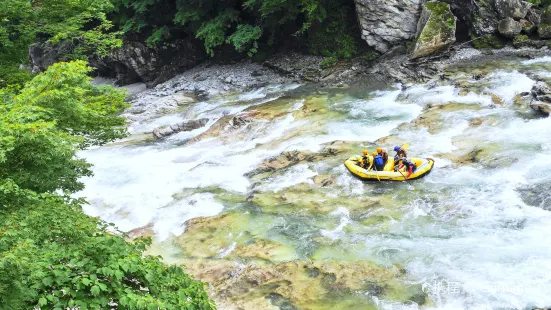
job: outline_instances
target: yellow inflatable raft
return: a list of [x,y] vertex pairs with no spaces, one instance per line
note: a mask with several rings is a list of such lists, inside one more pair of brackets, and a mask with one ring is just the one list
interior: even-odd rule
[[434,160],[429,158],[426,159],[414,158],[409,159],[416,164],[417,168],[415,172],[408,178],[406,178],[408,173],[402,169],[401,171],[395,172],[394,169],[394,163],[391,157],[384,168],[384,171],[377,171],[371,170],[369,171],[359,166],[361,156],[353,156],[345,161],[345,165],[350,172],[355,176],[363,180],[376,181],[408,181],[422,178],[430,173],[434,164]]

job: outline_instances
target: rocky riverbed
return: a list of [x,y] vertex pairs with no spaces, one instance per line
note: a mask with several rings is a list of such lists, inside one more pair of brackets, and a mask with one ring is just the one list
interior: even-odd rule
[[[436,75],[425,83],[385,83],[385,79],[370,79],[368,73],[355,83],[306,83],[254,63],[248,68],[270,72],[255,76],[244,70],[248,82],[228,84],[220,68],[214,65],[209,69],[219,73],[203,81],[218,91],[170,90],[175,81],[192,84],[194,77],[190,73],[133,96],[128,114],[133,135],[125,141],[81,153],[94,165],[95,176],[86,180],[86,190],[80,193],[91,201],[85,212],[115,223],[133,236],[152,236],[155,243],[149,253],[162,255],[167,262],[185,264],[189,273],[209,283],[209,293],[221,309],[374,309],[546,307],[551,304],[548,278],[541,276],[550,270],[549,226],[551,219],[548,191],[551,141],[549,134],[550,119],[530,104],[546,100],[551,58],[519,58],[502,50],[497,57],[476,56],[474,61],[457,54],[442,61]],[[409,155],[434,158],[437,166],[427,178],[407,183],[362,183],[347,172],[342,163],[349,156],[379,146],[389,148],[409,142]],[[207,118],[204,126],[152,140],[152,129]],[[176,96],[178,103],[159,110],[158,102]],[[523,51],[524,55],[535,56],[540,51]],[[224,85],[244,85],[225,91]]]

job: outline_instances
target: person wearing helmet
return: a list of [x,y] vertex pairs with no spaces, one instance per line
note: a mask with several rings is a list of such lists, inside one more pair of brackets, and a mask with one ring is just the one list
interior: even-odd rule
[[405,167],[408,172],[408,174],[406,178],[408,178],[415,172],[417,168],[416,164],[408,160],[406,159],[408,158],[403,158],[402,161],[401,165],[399,166],[398,170],[402,168],[403,167]]
[[376,171],[383,171],[384,169],[385,164],[384,161],[383,156],[376,152],[373,152],[373,165]]
[[360,167],[365,168],[363,169],[368,169],[368,167],[370,164],[369,155],[367,150],[363,150],[362,154],[363,154],[360,161]]
[[394,157],[394,163],[395,171],[397,171],[400,164],[401,160],[407,158],[407,154],[405,150],[402,147],[396,146],[395,145],[394,150],[396,153]]
[[376,150],[378,155],[382,156],[384,164],[383,165],[383,166],[386,165],[386,164],[388,160],[388,154],[383,148],[379,147]]

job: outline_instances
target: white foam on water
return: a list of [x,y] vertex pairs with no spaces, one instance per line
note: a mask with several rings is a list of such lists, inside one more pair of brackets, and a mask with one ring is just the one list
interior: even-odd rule
[[527,60],[521,62],[521,64],[526,65],[534,64],[539,63],[547,63],[551,62],[551,56],[544,56],[544,57]]
[[426,85],[418,85],[411,87],[404,92],[404,100],[408,102],[413,102],[422,106],[431,103],[438,103],[443,104],[453,102],[460,102],[464,104],[475,104],[483,106],[487,106],[492,105],[491,97],[483,95],[479,95],[471,92],[464,96],[459,96],[459,90],[450,85],[440,86],[430,88]]
[[338,207],[337,209],[329,214],[331,216],[340,217],[340,222],[338,226],[332,230],[328,230],[324,229],[320,230],[320,233],[324,236],[334,240],[339,238],[342,234],[345,227],[351,222],[350,217],[349,210],[343,207]]
[[159,241],[167,239],[170,235],[177,236],[181,235],[185,230],[185,221],[198,217],[204,217],[213,216],[223,211],[224,206],[215,200],[214,195],[210,193],[200,193],[198,194],[194,194],[181,200],[175,202],[156,210],[155,216],[152,220],[154,223],[153,228]]
[[313,184],[312,178],[318,174],[311,169],[308,164],[299,164],[292,167],[285,171],[282,175],[278,175],[267,180],[265,184],[257,189],[264,191],[269,191],[278,192],[286,188],[302,183]]
[[492,93],[497,95],[504,100],[505,104],[511,104],[513,100],[516,95],[522,92],[530,91],[535,82],[527,76],[517,71],[503,71],[499,70],[501,71],[494,72],[488,75],[485,79],[491,82],[492,86],[488,90]]

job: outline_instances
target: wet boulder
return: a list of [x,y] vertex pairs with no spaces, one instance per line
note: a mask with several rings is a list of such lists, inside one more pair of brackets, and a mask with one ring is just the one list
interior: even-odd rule
[[508,17],[507,18],[500,20],[499,24],[498,25],[498,29],[499,33],[505,37],[512,39],[513,38],[519,34],[522,30],[521,24],[517,21],[512,18]]
[[523,201],[527,204],[531,206],[538,207],[551,211],[551,184],[543,183],[539,183],[521,187],[517,189]]
[[495,8],[498,14],[499,18],[503,19],[508,18],[512,18],[517,20],[520,19],[525,18],[528,12],[532,5],[531,3],[525,1],[515,0],[495,0]]
[[208,123],[209,119],[205,118],[200,119],[187,121],[186,121],[168,126],[161,126],[153,130],[152,135],[157,139],[161,139],[180,132],[191,131],[203,127]]
[[418,38],[411,56],[412,59],[429,56],[430,55],[449,48],[456,40],[455,34],[457,18],[452,14],[449,4],[442,2],[432,1],[424,4],[422,13],[418,23],[417,30]]
[[278,171],[296,165],[300,163],[309,162],[313,162],[321,160],[325,158],[337,155],[340,151],[330,147],[326,147],[320,152],[316,153],[305,151],[297,151],[299,150],[284,152],[277,156],[272,157],[266,160],[257,168],[245,174],[245,176],[250,177],[265,173]]
[[551,113],[551,89],[545,82],[539,81],[532,88],[531,93],[532,100],[529,106],[535,111],[545,116],[549,116]]
[[532,88],[530,93],[535,100],[544,102],[551,103],[551,89],[545,82],[539,81]]
[[551,104],[545,102],[537,101],[532,101],[534,102],[530,103],[530,107],[535,111],[543,115],[548,117],[551,113]]
[[314,184],[315,184],[322,187],[326,187],[334,183],[334,177],[330,175],[316,175],[313,179]]

